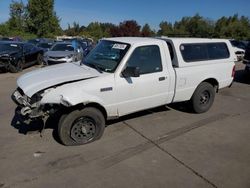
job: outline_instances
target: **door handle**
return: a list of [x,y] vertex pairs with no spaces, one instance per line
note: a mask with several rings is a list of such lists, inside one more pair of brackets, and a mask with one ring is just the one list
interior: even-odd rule
[[167,77],[159,77],[159,81],[164,81],[166,78]]

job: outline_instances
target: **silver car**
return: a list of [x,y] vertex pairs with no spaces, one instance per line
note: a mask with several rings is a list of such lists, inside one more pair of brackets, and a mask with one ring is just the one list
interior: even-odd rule
[[83,51],[82,47],[77,43],[79,42],[56,42],[51,48],[49,51],[44,54],[44,64],[47,65],[52,65],[62,63],[69,63],[79,61],[81,61],[83,57]]

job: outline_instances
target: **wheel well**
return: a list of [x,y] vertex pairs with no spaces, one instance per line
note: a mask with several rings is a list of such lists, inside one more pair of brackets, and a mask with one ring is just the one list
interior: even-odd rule
[[84,106],[86,107],[92,107],[96,108],[101,111],[106,121],[107,117],[107,113],[105,108],[99,104],[97,103],[89,103]]
[[100,111],[103,115],[106,121],[107,119],[107,113],[105,108],[99,104],[97,103],[90,103],[86,104],[80,103],[82,104],[79,104],[75,106],[69,108],[66,110],[68,110],[72,111],[70,110],[80,109],[78,110],[88,107],[93,107],[99,110],[100,110]]
[[219,84],[217,80],[213,78],[208,78],[210,79],[207,79],[201,82],[206,82],[211,84],[216,90],[216,92],[218,92],[219,86]]

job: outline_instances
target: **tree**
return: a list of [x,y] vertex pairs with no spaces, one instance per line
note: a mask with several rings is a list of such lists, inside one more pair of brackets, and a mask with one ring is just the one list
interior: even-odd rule
[[230,38],[232,38],[240,40],[245,39],[249,39],[250,37],[250,23],[249,18],[242,16],[239,19],[239,17],[236,13],[236,15],[228,17],[223,17],[218,20],[217,21],[215,25],[215,33],[217,37]]
[[183,17],[180,22],[175,22],[173,30],[173,33],[178,36],[182,36],[199,37],[213,37],[214,29],[214,22],[208,19],[206,19],[202,17],[198,14],[194,15],[196,16],[190,17]]
[[111,37],[110,30],[115,27],[115,25],[111,23],[100,23],[101,29],[102,27],[103,37]]
[[65,34],[69,36],[76,36],[80,35],[81,32],[84,31],[85,27],[83,26],[80,27],[79,23],[73,22],[73,26],[72,27],[69,23],[68,26],[68,27],[64,32]]
[[9,28],[7,24],[8,23],[2,23],[4,24],[0,24],[0,35],[5,36],[6,36],[7,33],[9,33]]
[[155,35],[154,31],[152,30],[151,29],[149,25],[149,24],[146,23],[142,28],[141,32],[141,36],[146,37],[151,37]]
[[162,36],[166,36],[174,34],[173,33],[173,29],[172,24],[165,21],[162,21],[159,26],[160,28],[158,32],[158,35]]
[[196,14],[196,15],[190,18],[189,17],[189,22],[186,27],[188,32],[189,32],[192,37],[210,37],[212,34],[213,30],[213,26],[209,25],[209,23],[212,23],[202,17],[198,14]]
[[29,31],[30,32],[35,34],[39,36],[40,37],[52,37],[60,33],[61,29],[59,24],[60,20],[56,14],[54,10],[54,0],[30,0],[28,1],[27,10],[27,23]]
[[175,36],[190,36],[189,32],[187,31],[187,27],[189,20],[189,18],[188,17],[184,17],[180,20],[182,21],[176,21],[173,27],[174,32],[173,32]]
[[103,31],[100,23],[98,22],[94,22],[90,23],[87,27],[86,30],[89,36],[93,37],[96,41],[97,40],[101,38],[103,38],[104,34],[103,36]]
[[115,37],[124,36],[132,36],[130,37],[140,36],[140,30],[141,26],[137,24],[137,22],[133,20],[130,20],[122,22],[118,26],[111,28],[110,32],[111,36]]
[[21,0],[20,2],[16,1],[12,1],[12,2],[9,7],[10,9],[10,18],[8,22],[9,29],[12,30],[17,30],[23,32],[25,29],[25,14],[26,8],[23,2]]

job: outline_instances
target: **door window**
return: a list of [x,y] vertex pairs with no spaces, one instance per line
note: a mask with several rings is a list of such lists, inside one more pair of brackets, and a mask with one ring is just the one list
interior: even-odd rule
[[140,71],[140,74],[144,74],[157,72],[161,72],[162,70],[162,64],[160,50],[158,46],[156,45],[151,45],[149,46],[145,46],[137,47],[132,54],[127,63],[127,67],[138,67]]

